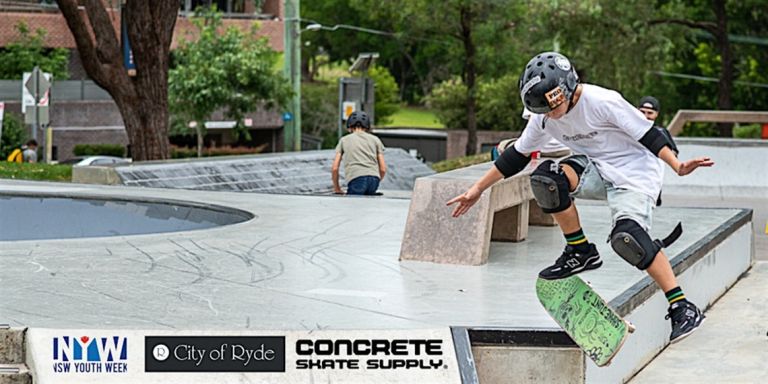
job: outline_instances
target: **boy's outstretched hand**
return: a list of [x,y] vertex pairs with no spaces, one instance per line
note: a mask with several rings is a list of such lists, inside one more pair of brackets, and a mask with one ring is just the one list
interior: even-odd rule
[[455,197],[446,203],[449,206],[458,203],[458,204],[454,209],[452,213],[452,217],[458,217],[462,215],[468,211],[480,198],[481,194],[476,188],[472,187],[464,193],[460,195]]
[[681,162],[677,172],[679,176],[683,176],[691,173],[699,167],[710,167],[714,165],[714,162],[708,157],[699,157],[683,162]]

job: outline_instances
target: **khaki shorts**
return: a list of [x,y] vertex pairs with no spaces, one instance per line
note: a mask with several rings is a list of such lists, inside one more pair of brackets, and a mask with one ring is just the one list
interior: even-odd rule
[[575,198],[595,200],[607,200],[612,216],[612,226],[620,219],[631,219],[636,222],[647,231],[650,231],[652,220],[652,212],[655,205],[655,200],[641,192],[616,187],[609,181],[603,179],[594,163],[585,155],[574,155],[563,160],[581,165],[584,169],[576,189],[569,194]]

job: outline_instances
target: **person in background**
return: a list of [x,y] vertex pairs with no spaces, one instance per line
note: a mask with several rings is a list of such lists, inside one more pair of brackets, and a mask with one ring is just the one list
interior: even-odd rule
[[334,193],[341,194],[343,193],[339,183],[339,167],[343,160],[345,178],[347,182],[347,195],[375,195],[380,182],[386,174],[386,165],[383,152],[385,147],[379,138],[369,133],[370,129],[370,120],[367,114],[361,111],[355,111],[347,118],[347,129],[349,134],[342,137],[337,146],[335,158],[331,169]]
[[[657,129],[666,139],[670,148],[677,155],[679,155],[679,150],[674,141],[670,132],[665,128],[655,123],[660,111],[660,103],[654,96],[644,96],[640,101],[637,108],[644,114],[647,120],[655,122],[653,128]],[[656,206],[661,206],[662,204],[661,191],[660,191],[656,202]],[[664,168],[663,160],[659,159],[660,163],[662,166],[662,178],[663,180]]]
[[11,153],[7,159],[7,161],[12,162],[23,163],[21,162],[30,163],[37,163],[37,150],[38,144],[35,139],[31,139],[24,145],[16,149]]

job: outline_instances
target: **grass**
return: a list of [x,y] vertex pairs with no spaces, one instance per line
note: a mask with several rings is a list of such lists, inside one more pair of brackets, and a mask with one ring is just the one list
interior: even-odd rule
[[432,164],[432,169],[439,173],[448,171],[469,166],[486,162],[491,161],[491,155],[490,152],[488,152],[475,155],[456,158],[442,161]]
[[48,181],[71,182],[72,165],[56,165],[37,163],[26,163],[0,162],[0,179],[35,180]]
[[388,124],[384,125],[384,127],[405,127],[428,128],[444,128],[444,125],[438,122],[436,115],[427,109],[415,107],[401,107],[398,112],[391,116],[392,122]]

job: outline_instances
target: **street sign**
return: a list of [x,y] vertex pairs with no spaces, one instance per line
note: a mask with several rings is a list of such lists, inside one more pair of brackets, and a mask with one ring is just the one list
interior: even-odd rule
[[47,93],[50,88],[51,84],[46,76],[40,76],[45,73],[39,71],[37,68],[32,72],[32,76],[25,82],[25,88],[32,94],[34,98],[39,100],[43,99],[43,95]]
[[48,106],[31,106],[27,108],[27,112],[24,120],[25,124],[35,124],[39,126],[46,125],[50,124],[50,115]]
[[353,101],[344,101],[342,105],[342,112],[343,110],[342,119],[344,121],[346,121],[350,115],[358,109],[358,103]]
[[123,64],[128,73],[129,76],[136,76],[136,67],[132,50],[128,34],[127,22],[126,24],[124,14],[126,13],[124,11],[125,6],[122,6],[120,11],[121,21],[121,45],[123,56]]
[[[32,130],[32,138],[38,140],[38,130],[50,124],[49,115],[50,93],[51,84],[53,79],[51,74],[42,72],[37,65],[30,74],[24,74],[22,90],[24,102],[22,107],[25,116],[24,123],[33,125]],[[44,149],[48,144],[45,135],[42,136]],[[46,155],[43,160],[46,162],[50,159]],[[31,97],[32,104],[28,104]],[[27,94],[31,95],[28,98]]]

